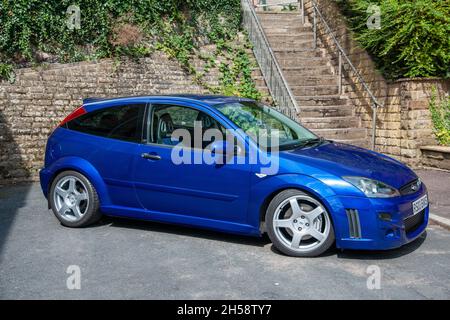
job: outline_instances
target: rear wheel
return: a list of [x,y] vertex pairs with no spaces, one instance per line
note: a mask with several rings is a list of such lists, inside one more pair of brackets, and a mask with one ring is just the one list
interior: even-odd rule
[[268,235],[277,249],[288,255],[310,257],[319,255],[326,251],[334,242],[334,232],[330,217],[325,207],[316,199],[310,195],[301,191],[294,189],[289,189],[281,192],[273,198],[268,207],[266,214],[266,222]]
[[73,227],[83,227],[94,223],[100,219],[101,215],[99,211],[99,201],[97,193],[95,189],[88,179],[83,175],[75,171],[66,171],[59,174],[54,180],[50,190],[49,197],[51,208],[57,218],[64,226]]

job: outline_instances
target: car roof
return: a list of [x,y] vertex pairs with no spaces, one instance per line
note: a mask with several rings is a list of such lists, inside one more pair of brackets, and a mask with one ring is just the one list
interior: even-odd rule
[[97,98],[93,97],[84,99],[83,101],[83,105],[92,105],[101,104],[103,105],[109,102],[121,102],[125,103],[130,102],[137,102],[157,100],[169,100],[175,102],[201,102],[210,106],[226,103],[230,103],[242,101],[254,101],[254,100],[246,98],[231,96],[217,95],[195,94],[173,94],[169,95],[153,95],[131,96],[126,97],[106,98]]

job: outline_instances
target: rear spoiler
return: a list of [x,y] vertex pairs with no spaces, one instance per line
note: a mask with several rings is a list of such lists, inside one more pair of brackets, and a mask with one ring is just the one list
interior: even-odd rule
[[93,97],[89,97],[84,99],[83,100],[83,105],[90,103],[96,102],[104,100],[108,100],[105,98]]

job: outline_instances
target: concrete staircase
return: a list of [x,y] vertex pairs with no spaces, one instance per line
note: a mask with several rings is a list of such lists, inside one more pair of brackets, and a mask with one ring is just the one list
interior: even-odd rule
[[331,57],[327,54],[325,49],[318,44],[317,48],[313,50],[313,32],[312,25],[308,22],[302,25],[300,13],[296,12],[259,11],[257,14],[268,40],[291,90],[295,96],[300,109],[299,120],[303,125],[319,135],[333,140],[361,146],[368,147],[368,141],[366,129],[361,127],[360,117],[355,116],[354,109],[345,94],[339,94],[338,83],[339,79],[331,62]]

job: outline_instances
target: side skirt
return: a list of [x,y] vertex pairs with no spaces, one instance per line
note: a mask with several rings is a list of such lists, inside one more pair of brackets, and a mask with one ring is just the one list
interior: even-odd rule
[[261,236],[260,230],[250,225],[210,219],[192,216],[167,213],[118,206],[101,206],[100,209],[105,215],[151,221],[180,225],[198,227],[204,229],[249,236]]

